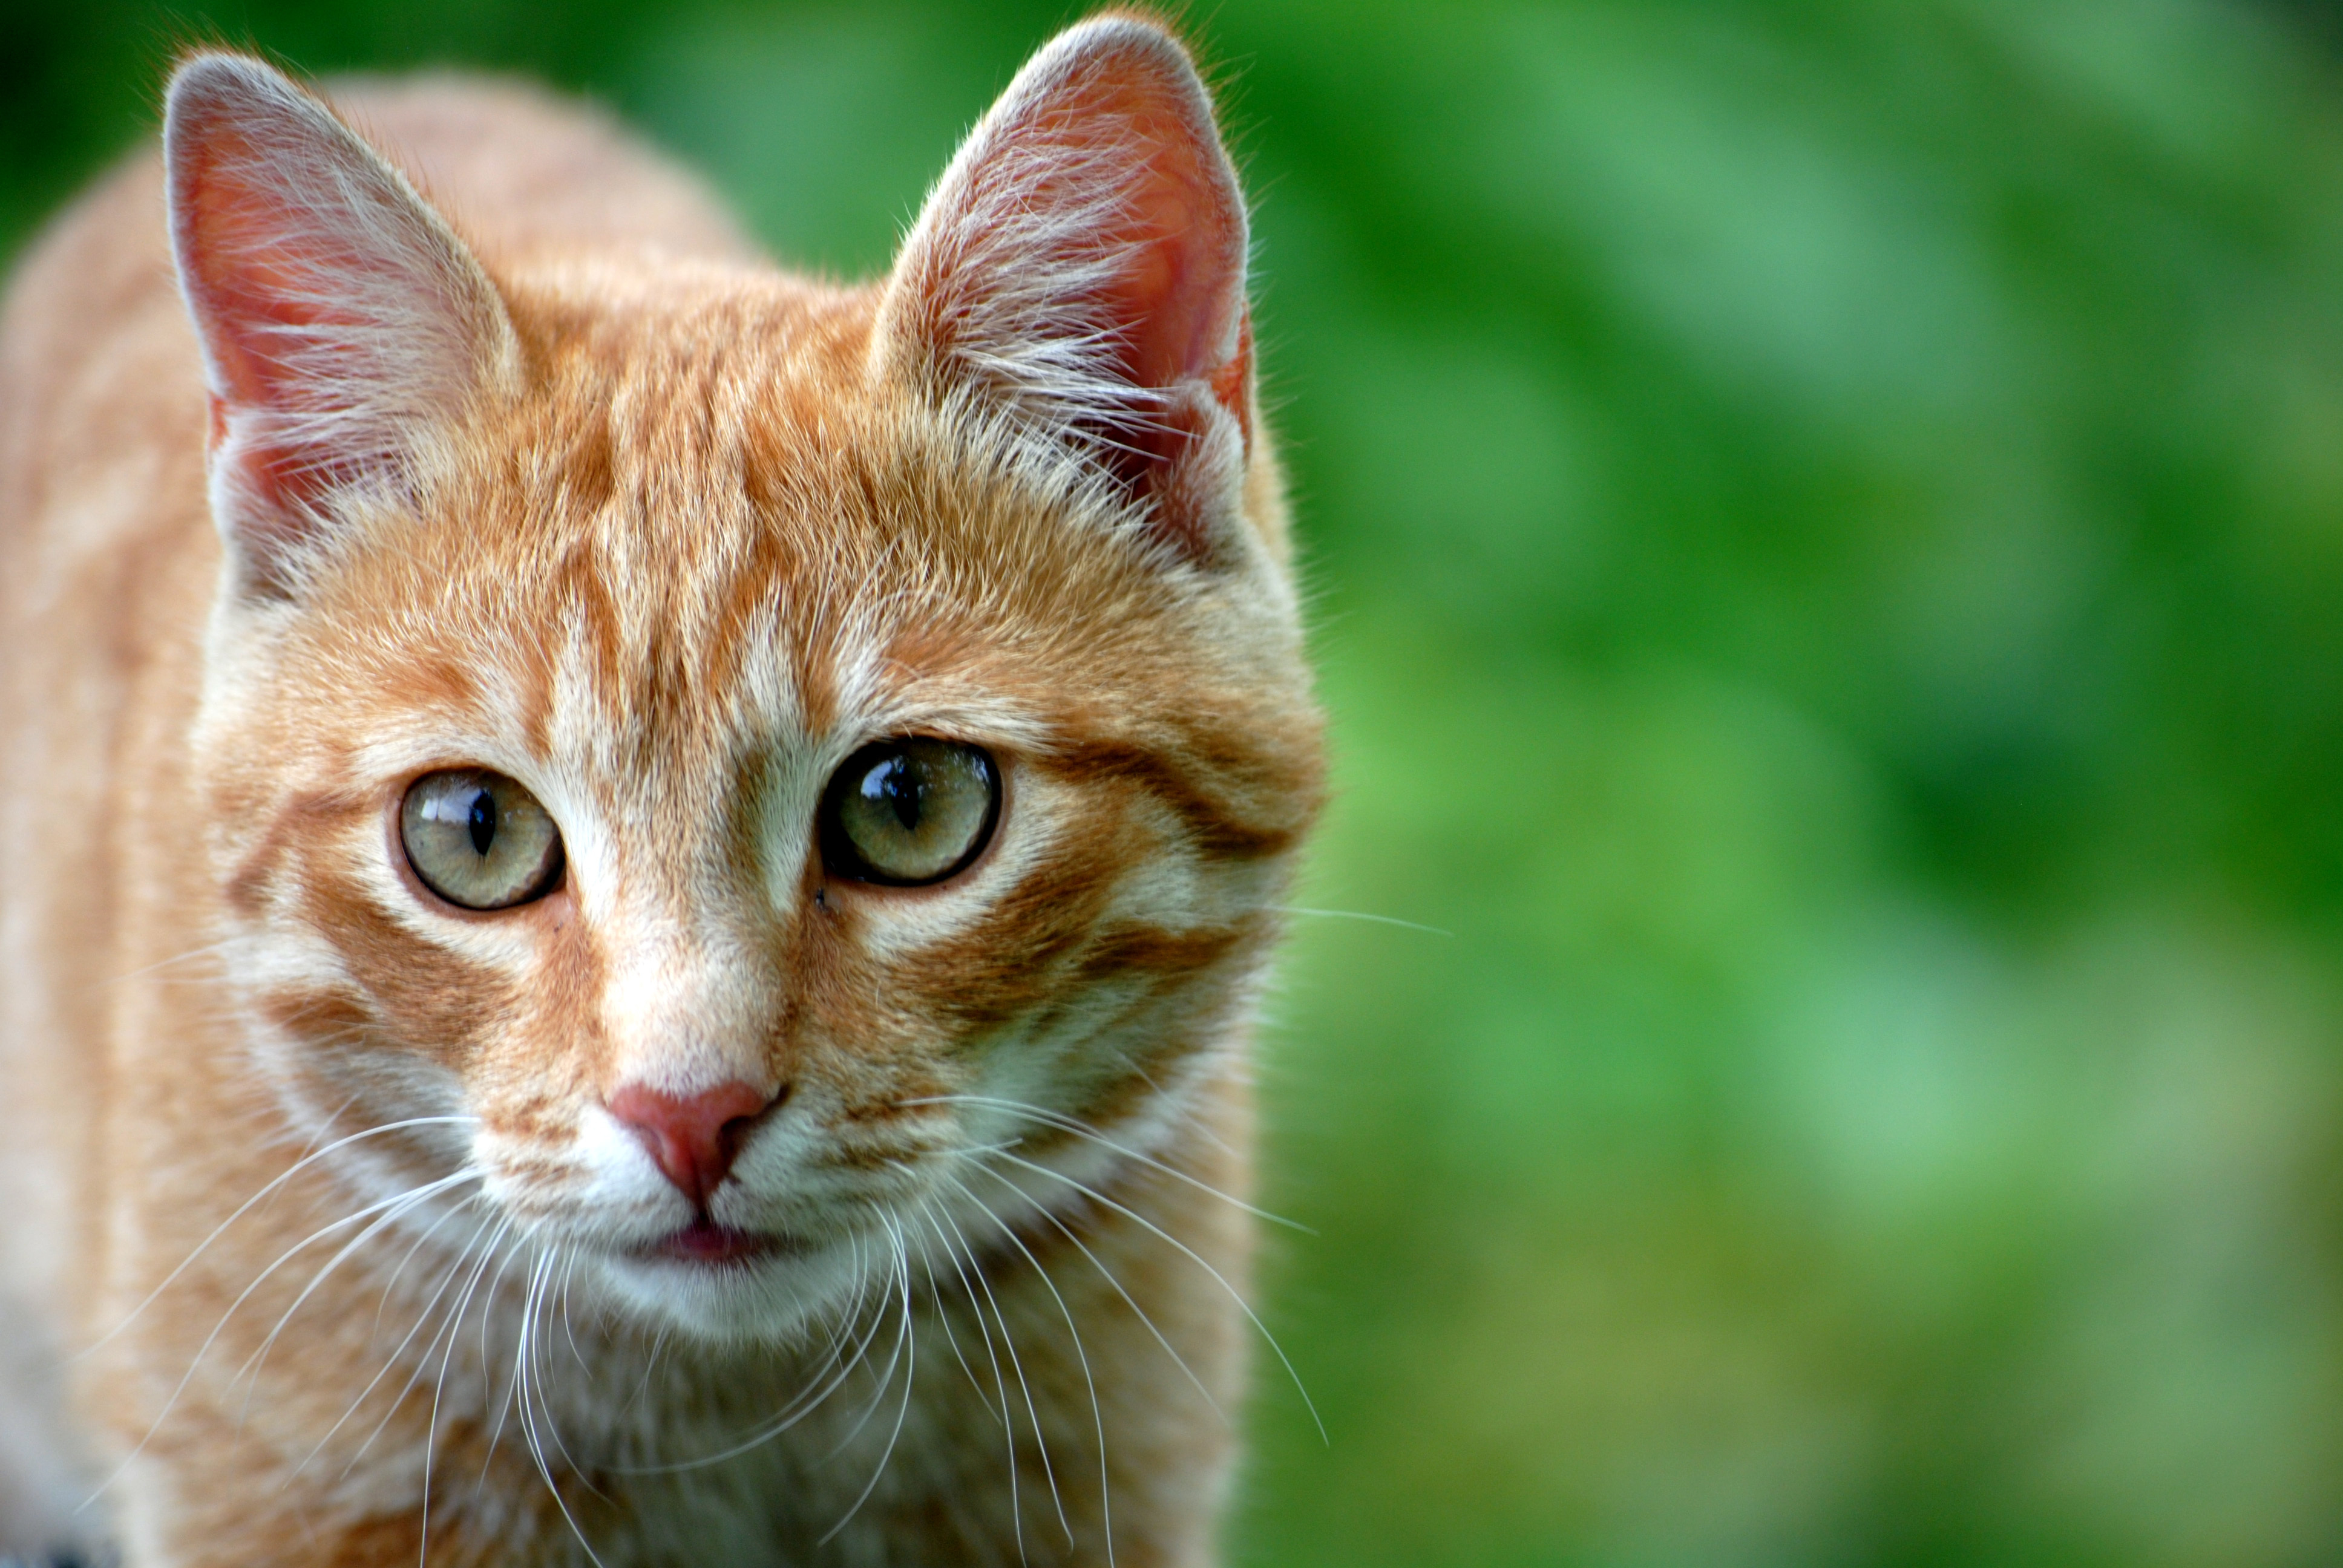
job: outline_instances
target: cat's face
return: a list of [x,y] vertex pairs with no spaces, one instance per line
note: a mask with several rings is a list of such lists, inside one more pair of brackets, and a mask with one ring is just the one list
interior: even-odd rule
[[[229,544],[197,749],[231,955],[255,1056],[312,1133],[353,1139],[337,1164],[369,1201],[444,1182],[406,1221],[453,1240],[498,1227],[625,1311],[711,1336],[780,1334],[854,1296],[917,1229],[1077,1193],[1113,1142],[1141,1146],[1183,1105],[1251,998],[1319,786],[1317,744],[1268,462],[1252,426],[1242,300],[1242,212],[1183,58],[1106,24],[1069,63],[1044,55],[970,141],[885,286],[838,293],[754,273],[431,275],[400,309],[444,308],[458,370],[437,416],[381,415],[388,437],[331,430],[270,381],[391,376],[333,321],[311,366],[280,353],[239,380],[234,317],[271,236],[206,241],[206,193],[351,156],[322,116],[236,78],[175,114],[175,218],[216,385],[215,503]],[[1083,195],[1032,156],[1060,144],[1122,163],[1111,202],[1022,237],[1021,274],[982,252],[1005,212]],[[1013,299],[1071,242],[1056,326]],[[216,222],[318,223],[247,195]],[[236,163],[198,110],[272,156]]]

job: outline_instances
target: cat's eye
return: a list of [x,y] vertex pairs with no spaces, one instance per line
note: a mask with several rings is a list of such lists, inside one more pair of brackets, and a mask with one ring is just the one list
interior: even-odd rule
[[417,877],[439,898],[465,909],[490,911],[525,903],[551,890],[563,869],[560,834],[549,814],[532,794],[510,778],[483,769],[455,769],[428,774],[412,783],[401,804],[399,827],[402,848]]
[[966,867],[981,852],[994,828],[1001,800],[1000,779],[990,756],[977,747],[916,736],[873,743],[854,754],[834,775],[825,793],[820,821],[823,867],[832,876],[892,886],[921,885],[942,881]]

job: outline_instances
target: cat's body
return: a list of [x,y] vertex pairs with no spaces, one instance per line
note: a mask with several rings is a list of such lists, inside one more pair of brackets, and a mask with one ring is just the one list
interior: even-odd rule
[[[1105,22],[1053,45],[962,154],[889,283],[840,290],[769,271],[693,186],[587,118],[519,93],[447,83],[353,92],[349,108],[443,200],[467,252],[256,64],[199,59],[175,85],[167,178],[187,305],[174,286],[162,168],[142,162],[84,201],[26,259],[0,326],[0,754],[9,758],[0,900],[0,1553],[112,1535],[132,1568],[166,1564],[672,1563],[1107,1562],[1141,1565],[1208,1562],[1245,1356],[1246,1027],[1292,855],[1315,809],[1318,763],[1272,464],[1252,411],[1241,212],[1178,47],[1144,23]],[[836,771],[901,735],[990,759],[994,806],[964,865],[901,887],[835,848]],[[508,908],[448,903],[417,847],[414,791],[468,767],[540,798],[559,834],[550,873]],[[1136,421],[1097,400],[1120,373]]]

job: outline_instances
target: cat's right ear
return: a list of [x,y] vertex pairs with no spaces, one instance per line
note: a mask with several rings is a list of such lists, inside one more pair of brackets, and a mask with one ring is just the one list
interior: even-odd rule
[[501,300],[477,260],[402,176],[317,99],[265,63],[244,55],[203,52],[181,65],[167,90],[165,144],[170,228],[181,286],[202,347],[210,401],[210,500],[240,589],[282,596],[298,580],[301,558],[330,525],[337,500],[356,488],[400,487],[423,440],[458,417],[476,395],[517,375],[518,345]]
[[1068,28],[1035,55],[967,138],[907,236],[885,290],[874,345],[883,367],[1002,412],[1051,451],[1072,455],[1130,498],[1152,539],[1175,558],[1203,565],[1220,558],[1241,514],[1242,486],[1253,441],[1252,342],[1246,300],[1248,218],[1236,172],[1217,130],[1212,99],[1186,48],[1159,21],[1115,11]]

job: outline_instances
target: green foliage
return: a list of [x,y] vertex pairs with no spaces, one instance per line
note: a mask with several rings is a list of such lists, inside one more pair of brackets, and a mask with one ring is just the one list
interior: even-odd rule
[[[1292,1391],[1263,1379],[1240,1556],[1259,1564],[2306,1563],[2332,1560],[2343,1515],[2343,75],[2278,14],[2171,0],[1384,5],[1235,0],[1200,14],[1260,199],[1261,336],[1300,501],[1342,790],[1303,904],[1437,929],[1303,913],[1270,1038],[1271,1201],[1319,1231],[1278,1243],[1270,1313],[1332,1432],[1322,1446]],[[313,70],[463,60],[528,70],[597,92],[725,185],[784,256],[850,274],[876,268],[957,135],[1063,11],[1037,5],[794,5],[250,1],[206,34],[257,40]],[[135,131],[179,22],[118,0],[0,17],[0,223],[15,234]]]

